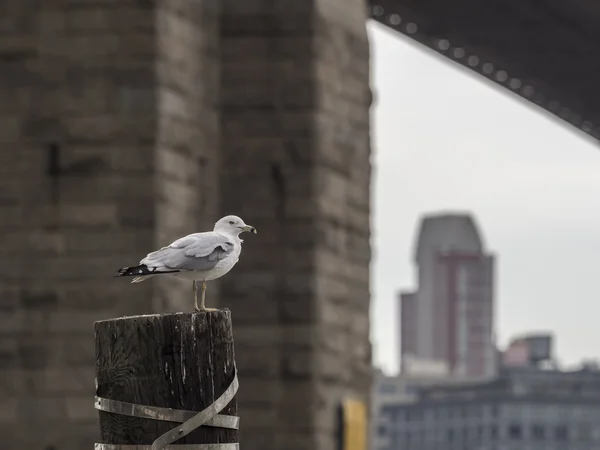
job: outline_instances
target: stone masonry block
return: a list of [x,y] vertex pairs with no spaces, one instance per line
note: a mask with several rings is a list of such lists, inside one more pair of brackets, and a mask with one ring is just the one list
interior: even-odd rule
[[147,251],[153,240],[153,233],[148,230],[128,230],[124,229],[114,230],[94,230],[77,229],[63,234],[64,242],[64,251],[70,254],[84,254],[92,252],[99,254],[132,253]]
[[299,13],[312,11],[313,7],[313,2],[308,1],[304,2],[287,2],[285,5],[278,2],[273,2],[270,0],[250,0],[243,2],[238,2],[235,0],[224,0],[222,8],[229,14],[244,15],[285,14],[297,15]]
[[170,148],[181,149],[191,151],[194,147],[208,149],[213,144],[214,130],[217,123],[217,115],[209,109],[203,113],[203,123],[199,124],[184,121],[167,115],[161,116],[159,125],[160,133],[158,137],[160,143]]
[[36,392],[44,393],[48,395],[71,394],[75,395],[78,394],[87,396],[89,404],[89,394],[94,388],[93,384],[94,370],[93,364],[86,366],[60,366],[56,365],[33,373],[31,379],[33,379]]
[[39,31],[42,36],[60,35],[66,32],[67,20],[67,12],[59,9],[43,8],[38,12],[39,22]]
[[0,424],[17,424],[18,420],[17,407],[19,402],[18,398],[14,397],[5,397],[0,400]]
[[19,347],[17,341],[12,337],[0,336],[0,371],[18,369],[20,361],[19,354]]
[[[257,15],[224,13],[221,19],[221,36],[242,35],[283,36],[310,36],[313,32],[313,23],[314,17],[309,11],[305,12],[297,12],[293,14],[269,14],[270,11],[266,13]],[[290,6],[289,2],[284,6]]]
[[7,335],[11,334],[13,335],[17,335],[28,331],[32,324],[24,310],[18,309],[19,310],[7,311],[0,311],[0,325],[1,333]]
[[278,377],[280,374],[280,350],[275,346],[258,346],[248,345],[243,342],[236,341],[236,363],[244,376],[250,378],[254,377],[262,379],[269,379]]
[[21,134],[22,122],[17,117],[3,117],[0,121],[0,143],[6,143],[17,142]]
[[[9,228],[14,229],[22,224],[23,207],[20,205],[4,205],[0,203],[0,226],[4,228]],[[0,253],[4,248],[5,243],[0,243]]]
[[18,358],[20,363],[20,367],[29,371],[36,371],[44,369],[51,365],[59,362],[62,348],[52,347],[49,342],[44,342],[36,339],[33,337],[29,336],[26,338],[20,338],[16,343]]
[[76,397],[67,397],[65,401],[66,403],[66,415],[68,419],[76,423],[79,422],[94,422],[97,418],[97,412],[94,408],[93,402],[91,402],[89,396],[78,396]]
[[0,288],[0,313],[6,313],[15,312],[20,306],[22,289],[18,283],[9,283],[5,282]]
[[72,311],[64,310],[51,312],[47,318],[49,331],[55,333],[90,333],[93,328],[94,321],[110,317],[110,313],[103,311],[77,311],[77,320],[74,320],[73,313]]
[[25,421],[28,423],[37,423],[57,419],[64,420],[66,417],[66,410],[65,399],[62,397],[21,397],[18,404],[17,411],[18,417],[20,421]]
[[314,367],[314,361],[315,355],[313,351],[304,349],[303,350],[297,349],[296,351],[284,354],[283,359],[283,367],[284,375],[291,380],[295,380],[310,379],[313,373]]
[[190,155],[178,150],[163,146],[157,154],[157,170],[162,174],[170,179],[189,183],[193,183],[199,171],[199,164],[191,164]]
[[0,152],[0,173],[4,177],[14,176],[22,174],[33,175],[38,173],[43,169],[45,161],[43,157],[43,153],[36,146],[28,145],[18,145],[12,144]]
[[[299,429],[294,427],[288,430],[287,428],[285,434],[280,431],[276,432],[272,439],[273,444],[273,448],[282,448],[284,447],[288,450],[312,450],[316,448],[316,443],[315,430],[304,428]],[[281,427],[280,430],[285,427]]]
[[58,305],[58,295],[56,287],[43,286],[38,288],[37,286],[27,286],[23,288],[21,295],[21,304],[25,310],[43,309],[47,311],[56,309]]
[[[271,445],[275,445],[273,433],[273,426],[272,424],[265,428],[252,427],[251,423],[247,424],[244,429],[244,439],[247,443],[243,446],[249,450],[262,450],[269,447]],[[240,411],[243,411],[243,405],[239,405]]]
[[[116,205],[110,205],[111,211],[111,216],[104,216],[105,218],[110,219],[110,223],[105,224],[114,226],[117,224],[124,227],[128,227],[137,229],[142,228],[151,228],[155,223],[155,211],[153,207],[146,202],[141,202],[134,199],[125,198],[118,201]],[[112,217],[113,209],[117,219],[113,221],[113,217]]]
[[108,283],[104,280],[93,281],[85,280],[74,280],[76,281],[62,283],[58,291],[59,297],[59,308],[68,311],[86,310],[99,311],[113,310],[116,309],[123,294],[123,284],[115,282],[113,283]]
[[90,33],[101,31],[104,31],[111,28],[111,18],[110,9],[94,6],[96,7],[73,9],[66,14],[67,32],[72,31],[84,31]]
[[21,368],[8,368],[0,366],[0,397],[2,398],[17,397],[26,391],[26,386],[24,372]]
[[168,199],[171,205],[175,207],[185,208],[189,205],[198,202],[199,193],[195,186],[176,180],[163,178],[157,189],[157,194],[163,198]]
[[107,274],[111,274],[122,265],[122,256],[107,256],[102,255],[94,256],[84,255],[86,256],[64,256],[60,258],[44,256],[27,264],[27,270],[22,270],[21,275],[24,280],[34,280],[39,278],[41,274],[49,279],[58,280],[70,280],[87,279],[94,280],[105,279]]

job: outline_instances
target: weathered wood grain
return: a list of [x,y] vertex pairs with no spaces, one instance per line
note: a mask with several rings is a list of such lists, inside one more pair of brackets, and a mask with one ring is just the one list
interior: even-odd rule
[[[196,411],[200,411],[210,405],[227,389],[234,377],[234,345],[229,309],[206,313],[183,313],[126,317],[96,322],[95,327],[97,395],[104,398],[145,405]],[[102,442],[108,444],[150,445],[157,437],[177,426],[173,423],[118,415],[99,411]],[[204,426],[176,442],[176,444],[229,443],[238,442],[238,431]],[[235,397],[220,414],[237,415],[237,403]]]

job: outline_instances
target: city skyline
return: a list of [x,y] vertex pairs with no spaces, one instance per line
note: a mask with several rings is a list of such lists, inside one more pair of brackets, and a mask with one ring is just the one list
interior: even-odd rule
[[600,313],[597,258],[600,247],[600,176],[600,154],[596,143],[548,114],[413,42],[399,37],[371,22],[369,28],[372,44],[374,106],[373,110],[374,190],[373,199],[372,328],[375,362],[390,373],[398,368],[394,301],[399,288],[415,285],[410,253],[417,220],[421,214],[439,210],[468,210],[474,213],[499,257],[497,273],[501,282],[497,289],[497,318],[498,343],[505,347],[511,336],[530,331],[550,330],[558,337],[557,356],[566,364],[600,355],[596,343],[600,335],[593,318]]

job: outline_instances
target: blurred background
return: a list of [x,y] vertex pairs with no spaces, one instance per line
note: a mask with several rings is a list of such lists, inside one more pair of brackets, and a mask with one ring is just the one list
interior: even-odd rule
[[388,0],[6,0],[0,3],[0,425],[1,450],[81,450],[100,440],[94,397],[94,321],[123,315],[192,310],[190,285],[173,279],[133,285],[111,278],[118,268],[136,263],[149,252],[185,234],[209,229],[224,214],[237,214],[260,231],[245,242],[242,258],[230,275],[208,286],[207,305],[231,308],[240,385],[241,445],[248,449],[407,450],[600,450],[600,370],[597,364],[597,269],[599,210],[600,66],[600,11],[592,1]]

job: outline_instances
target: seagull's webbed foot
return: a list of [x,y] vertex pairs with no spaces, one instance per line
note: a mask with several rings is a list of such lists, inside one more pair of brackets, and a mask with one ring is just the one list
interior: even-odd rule
[[[215,308],[207,308],[205,305],[206,287],[206,283],[204,280],[201,285],[201,289],[202,293],[201,299],[200,306],[198,306],[197,297],[197,289],[195,290],[196,294],[195,311],[198,312],[214,312],[219,310]],[[194,281],[194,286],[196,286],[195,282]]]
[[195,312],[215,312],[219,310],[215,308],[211,308],[203,307],[205,308],[200,307],[199,308],[195,308]]

